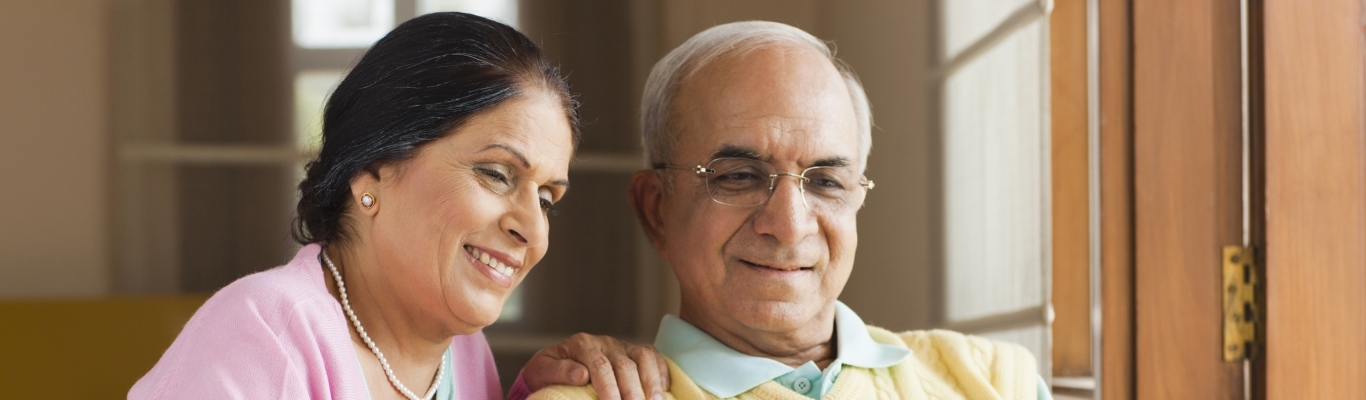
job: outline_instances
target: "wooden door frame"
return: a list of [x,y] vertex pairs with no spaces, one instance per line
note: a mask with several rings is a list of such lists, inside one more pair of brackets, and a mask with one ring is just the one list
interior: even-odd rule
[[1181,398],[1226,399],[1243,397],[1243,364],[1222,361],[1221,246],[1243,244],[1242,191],[1242,114],[1239,4],[1235,1],[1197,0],[1149,0],[1133,2],[1133,135],[1134,185],[1135,395],[1140,398]]
[[[1227,167],[1234,151],[1237,109],[1227,77],[1239,76],[1226,49],[1237,49],[1237,36],[1228,34],[1236,9],[1210,1],[1161,1],[1099,0],[1099,13],[1102,297],[1101,389],[1103,398],[1241,398],[1241,365],[1221,362],[1217,354],[1217,286],[1212,271],[1218,266],[1217,245],[1239,243],[1229,221],[1241,205],[1229,199],[1234,176]],[[1249,0],[1249,70],[1250,242],[1263,250],[1264,343],[1249,377],[1253,398],[1366,398],[1366,341],[1366,200],[1366,34],[1366,7],[1361,0],[1292,1]],[[1162,314],[1184,306],[1187,312]]]
[[[1057,0],[1050,18],[1051,124],[1053,212],[1053,302],[1056,314],[1053,326],[1053,359],[1054,390],[1060,394],[1088,397],[1098,390],[1102,399],[1134,399],[1133,129],[1131,0]],[[1092,377],[1096,385],[1092,391],[1058,385],[1057,377]],[[1092,321],[1094,308],[1100,306],[1099,321]],[[1094,302],[1091,291],[1098,291],[1099,305]]]
[[1264,6],[1266,222],[1266,315],[1265,388],[1268,399],[1366,399],[1366,340],[1366,247],[1366,112],[1363,36],[1363,5],[1361,0],[1266,0]]
[[1133,50],[1132,25],[1132,0],[1097,0],[1094,16],[1097,20],[1096,57],[1098,125],[1100,213],[1100,266],[1101,329],[1098,382],[1101,398],[1108,400],[1128,400],[1136,397],[1135,384],[1134,194]]

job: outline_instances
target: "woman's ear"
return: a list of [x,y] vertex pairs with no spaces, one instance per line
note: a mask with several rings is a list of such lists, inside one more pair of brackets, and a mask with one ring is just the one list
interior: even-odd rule
[[383,167],[376,169],[364,169],[359,172],[351,182],[350,186],[351,190],[351,200],[359,215],[372,217],[376,215],[381,207],[382,194],[380,177],[383,176]]
[[651,170],[641,170],[634,173],[629,186],[629,197],[639,222],[658,253],[663,257],[667,257],[665,249],[664,220],[662,216],[663,188],[659,174]]

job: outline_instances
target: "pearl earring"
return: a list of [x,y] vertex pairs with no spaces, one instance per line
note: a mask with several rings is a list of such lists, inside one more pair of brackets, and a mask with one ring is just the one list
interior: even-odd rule
[[364,193],[361,197],[361,202],[362,206],[368,209],[375,205],[375,198],[372,194],[368,193]]

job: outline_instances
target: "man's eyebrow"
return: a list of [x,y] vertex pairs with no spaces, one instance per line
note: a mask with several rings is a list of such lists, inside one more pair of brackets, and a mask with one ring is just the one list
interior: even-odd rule
[[[721,148],[712,154],[713,158],[736,158],[758,160],[763,160],[763,157],[756,151],[752,149],[733,145],[723,145]],[[853,165],[849,158],[841,156],[835,156],[817,160],[808,167],[841,167]]]
[[851,165],[850,159],[840,156],[835,157],[827,158],[816,161],[810,167],[842,167]]
[[519,160],[523,167],[529,169],[531,168],[529,161],[519,152],[507,145],[500,143],[496,143],[485,146],[478,152],[481,152],[496,148],[502,149],[510,153]]
[[762,160],[758,152],[752,149],[733,145],[724,145],[712,154],[712,159],[721,158],[737,158],[757,160]]

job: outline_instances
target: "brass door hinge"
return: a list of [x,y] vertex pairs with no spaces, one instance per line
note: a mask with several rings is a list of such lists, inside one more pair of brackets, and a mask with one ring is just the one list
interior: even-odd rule
[[1259,313],[1255,295],[1256,287],[1259,283],[1255,266],[1256,256],[1253,248],[1241,246],[1223,246],[1223,335],[1223,353],[1225,361],[1237,361],[1254,358],[1257,345],[1256,329]]

